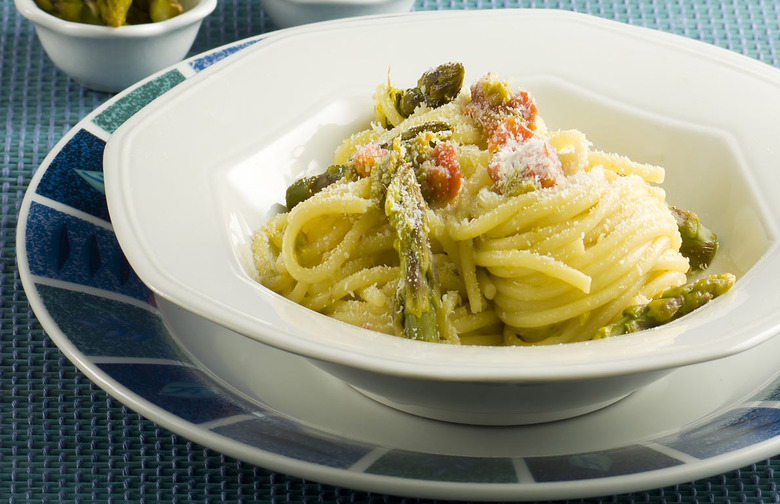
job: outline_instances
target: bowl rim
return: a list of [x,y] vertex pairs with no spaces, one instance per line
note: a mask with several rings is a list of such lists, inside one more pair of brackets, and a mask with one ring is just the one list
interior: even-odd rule
[[149,23],[116,27],[94,25],[64,20],[46,12],[37,5],[34,0],[14,0],[15,5],[20,14],[37,26],[43,27],[64,35],[85,38],[116,38],[125,39],[142,38],[157,35],[186,27],[205,18],[216,8],[217,0],[198,0],[194,6],[176,17],[157,23]]

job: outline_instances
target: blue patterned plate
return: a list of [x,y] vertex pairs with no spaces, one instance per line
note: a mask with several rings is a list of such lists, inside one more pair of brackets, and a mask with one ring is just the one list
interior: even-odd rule
[[446,424],[407,415],[377,404],[298,357],[254,343],[245,350],[246,339],[156,298],[131,269],[113,234],[102,184],[102,155],[107,140],[123,122],[161,95],[212,64],[254,43],[264,43],[260,36],[185,61],[121,93],[86,117],[58,143],[37,171],[22,204],[17,240],[19,268],[25,291],[43,327],[68,358],[108,393],[159,425],[213,449],[266,468],[330,484],[383,493],[444,499],[515,500],[574,498],[638,491],[708,476],[748,464],[780,453],[780,388],[776,356],[780,354],[780,336],[746,352],[717,362],[685,367],[603,411],[566,421],[525,427],[495,428]]

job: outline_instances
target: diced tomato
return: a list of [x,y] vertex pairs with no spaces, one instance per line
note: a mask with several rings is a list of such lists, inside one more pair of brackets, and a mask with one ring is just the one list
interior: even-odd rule
[[510,116],[502,121],[498,125],[493,131],[488,142],[488,149],[492,154],[501,145],[505,144],[508,140],[512,139],[519,142],[531,138],[534,133],[526,124],[523,120],[514,116]]
[[524,123],[527,128],[532,131],[536,130],[537,107],[533,98],[526,90],[520,90],[514,93],[510,90],[507,83],[493,80],[489,76],[471,86],[471,101],[466,107],[466,113],[481,125],[489,137],[508,118],[513,117]]
[[455,146],[449,142],[441,142],[434,147],[433,154],[434,164],[426,171],[426,182],[430,190],[431,195],[435,202],[442,203],[446,203],[453,200],[457,195],[460,189],[462,181],[461,169],[457,158]]
[[528,92],[524,90],[521,90],[513,96],[508,105],[510,109],[518,111],[528,124],[531,129],[535,129],[535,121],[537,116],[538,110],[534,100]]
[[369,176],[377,159],[385,156],[388,152],[375,142],[370,142],[358,147],[352,158],[357,172],[361,177],[365,177]]

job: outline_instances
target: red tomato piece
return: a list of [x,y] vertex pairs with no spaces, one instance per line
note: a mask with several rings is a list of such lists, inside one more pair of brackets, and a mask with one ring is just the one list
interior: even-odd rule
[[377,159],[385,156],[388,152],[375,142],[369,142],[369,143],[359,146],[354,154],[352,159],[355,165],[356,172],[362,177],[366,177],[369,176]]
[[442,142],[435,145],[433,153],[434,165],[427,170],[426,177],[426,181],[436,202],[445,203],[453,200],[457,195],[460,189],[462,181],[461,169],[457,157],[457,153],[454,145],[449,142]]
[[532,137],[534,133],[526,124],[524,121],[514,116],[510,116],[499,123],[490,136],[488,143],[488,148],[489,152],[494,152],[499,146],[504,144],[511,139],[520,142],[528,139]]

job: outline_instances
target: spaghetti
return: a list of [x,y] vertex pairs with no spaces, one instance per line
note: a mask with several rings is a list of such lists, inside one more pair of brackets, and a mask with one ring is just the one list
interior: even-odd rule
[[[460,64],[446,64],[424,73],[417,86],[403,91],[385,83],[375,93],[375,124],[345,140],[335,153],[333,166],[324,174],[299,180],[287,190],[288,212],[275,216],[255,234],[252,247],[261,284],[306,307],[351,324],[378,331],[427,341],[484,345],[520,345],[576,342],[645,328],[641,318],[674,309],[668,320],[691,311],[690,291],[706,301],[728,289],[735,280],[729,275],[708,279],[706,284],[687,284],[690,262],[682,252],[681,213],[666,203],[664,191],[654,184],[663,182],[664,168],[632,161],[626,157],[595,150],[582,132],[575,130],[553,131],[546,128],[532,97],[490,74],[461,89],[463,72]],[[706,267],[718,244],[713,233],[698,242],[712,254],[699,265]]]

